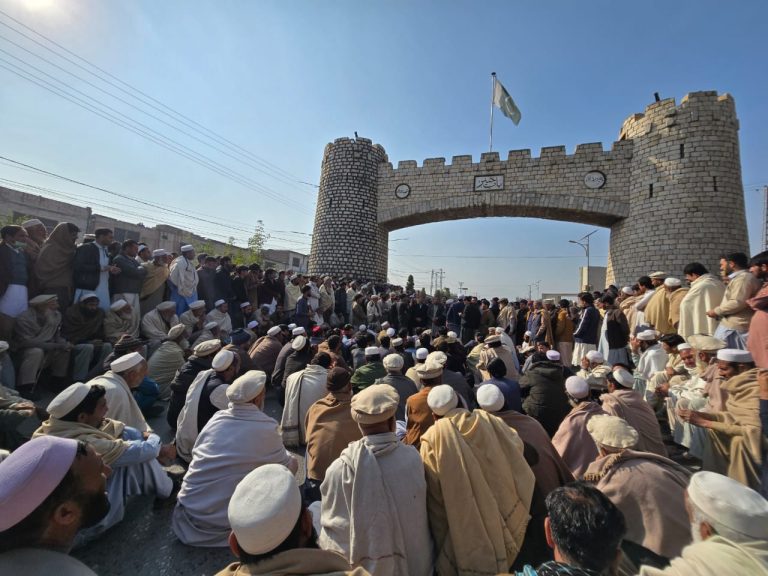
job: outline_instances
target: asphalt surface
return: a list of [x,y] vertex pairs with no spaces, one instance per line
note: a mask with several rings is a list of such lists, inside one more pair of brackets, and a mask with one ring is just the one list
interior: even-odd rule
[[[203,548],[187,546],[179,542],[171,528],[172,505],[157,511],[153,509],[154,498],[149,496],[131,498],[126,508],[126,515],[122,521],[95,540],[78,549],[72,551],[72,555],[82,561],[100,576],[163,576],[168,575],[207,576],[214,575],[236,559],[228,548]],[[163,415],[149,419],[150,426],[166,441],[170,440],[170,431]],[[274,396],[268,394],[265,410],[271,416],[279,420],[281,409]],[[298,482],[303,482],[303,457],[297,455],[301,459]]]

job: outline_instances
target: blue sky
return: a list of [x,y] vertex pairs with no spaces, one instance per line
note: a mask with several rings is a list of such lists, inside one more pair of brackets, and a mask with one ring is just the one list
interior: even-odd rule
[[[768,18],[768,3],[760,1],[606,1],[496,2],[163,0],[0,0],[1,10],[194,121],[207,127],[253,154],[245,164],[168,127],[8,43],[5,37],[118,95],[126,96],[0,25],[0,44],[1,58],[23,68],[31,64],[250,180],[247,187],[193,163],[0,68],[1,155],[162,205],[191,212],[184,218],[1,164],[0,178],[56,189],[59,199],[91,204],[97,212],[151,224],[161,221],[196,229],[215,238],[242,237],[261,218],[273,237],[268,245],[308,251],[314,211],[314,189],[296,181],[318,183],[324,144],[354,131],[385,146],[391,161],[470,154],[477,160],[488,144],[490,72],[495,70],[523,112],[519,127],[497,115],[493,147],[504,155],[510,149],[565,145],[570,154],[578,143],[601,141],[609,148],[624,119],[652,102],[654,92],[679,100],[687,91],[710,90],[733,93],[741,123],[741,156],[752,251],[761,248],[762,186],[768,184],[768,69],[763,27]],[[523,296],[535,280],[544,292],[573,292],[577,287],[577,269],[585,263],[582,249],[567,242],[593,230],[589,226],[544,220],[497,218],[435,223],[391,233],[390,280],[401,283],[413,272],[418,285],[429,285],[430,269],[445,269],[445,285],[455,290],[461,282],[480,295]],[[609,233],[605,228],[592,237],[593,264],[605,264]],[[194,221],[198,213],[221,222],[220,226]],[[0,14],[0,22],[19,27]],[[499,259],[472,259],[475,254]]]

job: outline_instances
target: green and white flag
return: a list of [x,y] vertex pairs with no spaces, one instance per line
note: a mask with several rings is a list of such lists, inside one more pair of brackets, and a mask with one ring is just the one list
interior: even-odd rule
[[500,110],[507,117],[512,120],[515,125],[519,124],[521,117],[521,113],[510,95],[498,79],[494,77],[495,81],[493,95],[493,105]]

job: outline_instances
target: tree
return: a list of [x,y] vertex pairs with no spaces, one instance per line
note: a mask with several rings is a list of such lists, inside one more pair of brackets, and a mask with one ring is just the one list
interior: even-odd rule
[[262,220],[258,220],[254,230],[254,234],[249,237],[247,246],[251,253],[252,262],[261,264],[263,261],[262,252],[269,237],[265,230],[264,225]]
[[405,293],[409,294],[413,293],[414,289],[414,278],[412,274],[408,275],[406,284],[405,289]]

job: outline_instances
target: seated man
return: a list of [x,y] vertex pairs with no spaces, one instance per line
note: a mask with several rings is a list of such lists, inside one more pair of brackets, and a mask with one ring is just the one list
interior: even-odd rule
[[34,388],[43,369],[50,366],[55,385],[63,385],[66,380],[72,346],[59,333],[61,322],[58,299],[55,295],[39,295],[29,301],[29,308],[17,316],[14,331],[14,342],[19,358],[18,362],[17,387],[20,394],[27,396],[34,393]]
[[43,418],[46,412],[36,407],[34,403],[22,397],[13,389],[0,385],[0,449],[7,450],[15,450],[29,439],[29,435],[24,429],[32,419],[37,418],[38,413]]
[[405,366],[402,354],[389,354],[384,357],[383,364],[387,372],[387,375],[376,380],[374,384],[386,384],[395,389],[399,397],[399,402],[396,417],[397,421],[405,422],[405,409],[408,398],[417,392],[416,386],[412,380],[403,375],[403,370]]
[[717,352],[718,365],[721,377],[724,381],[722,387],[728,394],[725,411],[712,413],[679,410],[680,417],[692,424],[708,430],[708,435],[711,442],[711,450],[706,450],[702,469],[721,473],[755,489],[760,488],[760,467],[763,457],[761,447],[763,441],[759,409],[759,386],[757,380],[759,369],[755,367],[751,354],[747,351],[735,349],[722,349]]
[[280,431],[285,446],[293,448],[306,445],[306,418],[309,408],[318,400],[324,397],[327,392],[326,387],[328,371],[331,366],[331,358],[329,354],[321,352],[315,355],[305,369],[292,374],[286,379],[285,400],[281,418]]
[[214,357],[211,363],[211,369],[200,372],[192,382],[185,398],[185,403],[177,419],[177,427],[175,439],[178,457],[187,462],[192,460],[192,450],[199,433],[215,413],[228,407],[228,400],[226,394],[227,387],[236,377],[239,370],[239,360],[237,355],[229,350],[220,350]]
[[149,341],[149,357],[153,352],[165,339],[170,329],[174,326],[180,324],[176,311],[176,303],[172,301],[167,301],[159,303],[156,308],[147,313],[141,320],[141,336]]
[[634,388],[645,400],[651,400],[653,396],[653,388],[649,387],[649,382],[654,374],[663,371],[668,360],[668,356],[661,346],[658,341],[658,333],[651,328],[640,332],[629,340],[632,353],[632,360],[636,367],[634,373]]
[[605,363],[602,353],[596,350],[591,350],[581,360],[581,368],[576,375],[587,381],[591,390],[597,390],[604,393],[607,388],[607,383],[606,379],[611,370],[611,366]]
[[104,341],[104,323],[105,313],[99,306],[99,296],[92,292],[83,292],[78,302],[71,305],[65,312],[61,328],[61,335],[74,346],[72,351],[73,359],[72,380],[83,381],[87,380],[89,371],[93,365],[101,366],[105,359],[112,352],[112,345]]
[[665,558],[677,557],[684,546],[690,543],[691,535],[684,500],[684,492],[690,477],[690,472],[680,465],[662,456],[634,450],[639,440],[639,433],[624,420],[616,416],[598,415],[589,420],[587,427],[599,450],[599,458],[590,465],[583,479],[591,483],[608,497],[624,514],[627,525],[626,539],[640,545]]
[[369,346],[365,348],[365,364],[359,367],[354,372],[351,380],[354,392],[358,392],[373,384],[377,379],[386,376],[387,372],[381,360],[380,348],[376,346]]
[[204,300],[198,300],[193,302],[189,305],[189,309],[184,312],[179,316],[179,320],[185,329],[185,337],[191,342],[196,341],[204,329],[205,324],[207,323],[206,316],[206,305]]
[[217,323],[213,321],[205,323],[202,330],[199,334],[196,340],[191,343],[193,347],[203,342],[215,339],[221,341],[219,327]]
[[215,339],[203,342],[194,347],[191,355],[184,364],[180,367],[170,385],[171,395],[166,419],[170,428],[175,435],[178,417],[185,404],[186,396],[190,386],[198,374],[205,370],[210,370],[213,357],[221,348],[221,341]]
[[89,381],[88,384],[104,386],[106,393],[106,402],[109,408],[107,415],[110,419],[117,421],[143,432],[151,431],[132,393],[143,381],[147,372],[147,363],[139,352],[131,352],[112,361],[109,371],[104,374]]
[[188,347],[188,343],[185,337],[185,329],[183,325],[179,324],[172,327],[167,334],[167,339],[157,348],[148,361],[148,376],[158,384],[159,390],[159,400],[168,401],[171,395],[170,385],[180,367],[184,364],[186,351]]
[[507,411],[511,410],[519,413],[523,412],[522,405],[520,386],[518,382],[507,377],[507,367],[501,358],[493,358],[487,365],[486,370],[490,377],[489,379],[483,381],[481,385],[489,384],[498,387],[504,398],[504,403],[503,410]]
[[228,520],[232,530],[228,540],[228,545],[239,561],[230,565],[215,576],[290,574],[297,575],[371,576],[363,568],[352,569],[343,557],[333,552],[318,549],[312,516],[304,505],[293,475],[287,468],[278,464],[265,464],[251,472],[240,481],[231,497],[228,508]]
[[267,330],[266,335],[259,338],[251,346],[248,353],[255,369],[263,371],[270,377],[274,371],[277,359],[287,339],[287,334],[278,326],[273,326]]
[[470,412],[458,406],[458,397],[451,387],[442,384],[429,391],[428,402],[436,423],[421,436],[420,450],[426,473],[428,497],[427,502],[430,525],[436,548],[436,569],[439,574],[471,573],[494,574],[507,571],[521,550],[528,522],[535,481],[535,476],[524,459],[522,442],[517,434],[501,420],[481,410]]
[[30,441],[16,450],[0,464],[0,573],[9,575],[42,576],[54,572],[62,576],[96,576],[93,572],[78,560],[65,553],[71,549],[78,531],[98,524],[108,513],[110,506],[107,496],[106,477],[111,472],[91,446],[71,439],[43,436]]
[[400,400],[394,388],[386,384],[374,384],[352,397],[351,416],[359,426],[364,438],[351,443],[329,467],[322,485],[320,547],[340,553],[354,566],[361,566],[373,574],[407,574],[413,576],[430,576],[433,572],[432,547],[427,514],[427,494],[422,462],[417,450],[400,442],[395,435],[395,414]]
[[742,574],[768,574],[768,502],[755,491],[734,480],[712,472],[702,471],[692,476],[686,492],[686,500],[693,538],[693,543],[683,549],[679,557],[672,559],[670,566],[665,569],[658,569],[645,566],[640,569],[640,576],[670,576]]
[[185,544],[206,547],[227,547],[230,529],[226,512],[230,498],[236,486],[249,472],[262,465],[272,463],[288,466],[295,475],[298,468],[297,460],[284,449],[277,427],[277,422],[263,412],[265,395],[266,375],[260,371],[249,371],[226,387],[226,396],[230,403],[229,407],[214,414],[201,431],[192,451],[192,459],[177,498],[177,505],[173,512],[172,528],[177,537]]
[[336,460],[349,443],[361,438],[362,434],[350,411],[352,394],[351,392],[350,373],[342,368],[336,367],[329,370],[326,383],[327,395],[310,406],[306,418],[306,434],[307,440],[306,455],[307,477],[305,488],[305,496],[309,501],[320,500],[320,486],[331,463]]
[[566,393],[572,408],[561,424],[552,439],[552,443],[575,478],[580,479],[588,467],[598,457],[598,451],[587,429],[587,424],[592,417],[596,415],[605,414],[600,405],[590,399],[590,386],[584,378],[577,376],[571,376],[566,381]]
[[406,430],[403,442],[419,449],[421,436],[435,423],[433,414],[428,404],[428,395],[433,388],[442,384],[443,366],[434,356],[427,356],[424,363],[415,365],[421,385],[420,390],[409,398],[406,404]]
[[513,357],[512,353],[508,348],[504,346],[500,335],[495,334],[485,338],[484,342],[485,346],[481,351],[477,367],[481,373],[484,381],[492,378],[487,369],[489,364],[493,359],[498,358],[502,360],[507,368],[506,373],[511,379],[515,379],[519,378],[518,364]]
[[600,396],[603,411],[607,414],[623,418],[639,435],[636,451],[651,452],[666,457],[667,452],[662,439],[660,426],[653,410],[640,393],[632,388],[636,381],[630,373],[617,365],[608,376],[608,393]]
[[562,365],[559,356],[554,360],[550,350],[543,359],[537,353],[533,356],[535,360],[520,379],[521,392],[524,398],[523,407],[525,413],[539,421],[550,436],[554,435],[563,420],[570,410],[564,384],[565,379]]
[[417,371],[418,366],[424,364],[427,358],[429,351],[425,348],[417,348],[415,355],[415,365],[407,370],[405,376],[412,380],[416,386],[417,390],[420,390],[422,387]]
[[231,317],[228,312],[229,309],[228,304],[225,300],[220,299],[215,302],[215,307],[206,316],[207,322],[216,322],[219,329],[219,336],[226,341],[227,338],[233,329]]
[[589,576],[599,574],[615,574],[622,555],[621,547],[622,539],[626,532],[626,524],[623,513],[601,492],[588,484],[581,482],[574,482],[551,492],[546,498],[547,517],[544,524],[547,542],[554,552],[555,561],[545,562],[536,572],[529,565],[517,576],[554,575]]
[[112,303],[104,318],[104,332],[105,340],[114,346],[120,338],[125,335],[132,335],[133,315],[131,306],[124,299],[118,299]]
[[99,523],[78,537],[80,545],[123,520],[127,498],[141,494],[155,495],[160,499],[167,499],[173,491],[173,481],[164,471],[158,460],[171,461],[176,456],[173,445],[162,445],[159,436],[152,433],[145,433],[105,417],[108,410],[106,391],[103,386],[75,383],[67,388],[52,400],[47,409],[50,416],[35,433],[35,437],[48,435],[83,441],[95,450],[112,470],[107,482],[107,490],[110,504],[108,513]]

